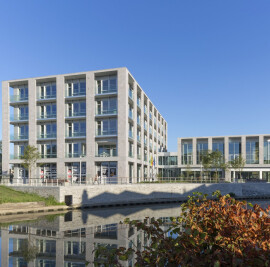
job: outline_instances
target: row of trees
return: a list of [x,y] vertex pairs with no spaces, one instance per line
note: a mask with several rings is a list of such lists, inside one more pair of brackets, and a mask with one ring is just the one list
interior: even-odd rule
[[[224,173],[230,169],[234,169],[234,170],[239,172],[241,179],[241,174],[245,165],[246,161],[245,160],[241,155],[241,154],[236,157],[230,161],[226,162],[223,155],[220,151],[212,151],[208,150],[203,154],[201,159],[201,163],[204,173],[206,173],[208,177],[212,169],[215,173],[215,178],[218,178],[218,174],[221,169]],[[187,165],[186,171],[187,173],[187,177],[189,178],[192,172],[190,165]]]

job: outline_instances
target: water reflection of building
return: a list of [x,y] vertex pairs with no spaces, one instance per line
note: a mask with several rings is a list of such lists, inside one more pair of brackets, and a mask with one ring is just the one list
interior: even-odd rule
[[[86,262],[90,262],[102,260],[94,258],[93,250],[100,245],[105,246],[107,249],[121,247],[131,247],[141,249],[149,242],[143,232],[135,230],[135,228],[125,224],[118,224],[127,216],[117,214],[108,217],[104,216],[103,218],[98,215],[93,215],[86,212],[74,212],[53,218],[49,218],[32,222],[20,224],[15,224],[1,228],[1,249],[1,266],[8,266],[51,267],[55,266],[74,267],[86,266]],[[169,219],[170,216],[177,216],[179,213],[179,205],[172,208],[161,210],[160,209],[154,210],[145,209],[139,212],[137,208],[133,208],[134,214],[128,216],[132,219],[142,219],[147,216],[161,217],[164,223],[164,227],[168,227]],[[28,256],[32,254],[37,255],[26,265],[24,258],[28,251]],[[123,262],[123,266],[134,266],[134,258],[130,258],[129,262]],[[102,211],[106,214],[106,210]],[[29,249],[27,251],[27,244]]]

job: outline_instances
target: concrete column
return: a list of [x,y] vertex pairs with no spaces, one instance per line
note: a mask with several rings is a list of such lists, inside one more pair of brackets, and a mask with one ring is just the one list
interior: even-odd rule
[[259,178],[262,179],[262,170],[260,170],[259,173]]
[[129,176],[128,159],[127,161],[128,155],[128,73],[125,67],[118,70],[118,75],[117,79],[118,83],[118,115],[117,119],[118,127],[117,131],[118,133],[118,148],[117,146],[118,152],[118,177],[127,179]]
[[86,162],[86,172],[87,176],[86,179],[89,180],[95,177],[96,173],[95,168],[95,152],[96,154],[95,148],[96,150],[95,135],[96,128],[95,121],[95,112],[96,108],[95,97],[95,81],[94,72],[88,72],[86,75]]
[[28,124],[29,122],[28,128],[29,126],[29,145],[37,147],[37,133],[36,128],[37,130],[36,119],[37,115],[36,100],[36,80],[34,79],[29,79],[28,84],[28,90],[29,94],[28,99],[29,121]]
[[213,140],[212,137],[209,137],[208,140],[208,150],[212,150],[211,151],[213,150],[212,143]]
[[134,98],[133,96],[134,104],[133,108],[134,114],[133,118],[134,120],[133,128],[134,140],[134,160],[133,177],[134,182],[138,181],[137,180],[137,161],[138,163],[137,154],[137,119],[137,83],[135,82],[134,81],[133,86]]
[[[224,152],[225,162],[228,162],[229,160],[229,138],[230,137],[226,136],[224,138]],[[231,170],[227,170],[226,172],[225,170],[225,180],[227,181],[231,181]]]
[[246,136],[242,136],[241,139],[241,151],[242,159],[243,157],[246,161]]
[[181,139],[179,138],[178,137],[177,142],[178,152],[177,150],[178,154],[177,152],[178,160],[178,167],[181,167],[182,163],[181,158],[181,152],[182,154],[181,147],[182,149],[181,144]]
[[[264,164],[264,137],[265,136],[261,135],[259,137],[259,164],[262,165]],[[260,174],[260,178],[262,178],[261,173]]]
[[64,236],[63,232],[60,232],[57,239],[56,240],[56,266],[64,266]]
[[197,145],[196,138],[192,138],[192,146],[193,160],[193,165],[197,165],[197,159],[196,155],[197,149]]
[[1,266],[9,266],[9,233],[8,228],[4,227],[1,227]]
[[[9,174],[9,170],[10,150],[10,117],[9,96],[9,83],[5,81],[3,82],[2,83],[2,151],[5,153],[2,153],[2,170],[3,176]],[[2,266],[6,266],[4,265],[2,264]]]
[[65,175],[65,123],[65,114],[66,110],[65,103],[65,92],[66,90],[65,85],[65,81],[64,76],[57,76],[56,83],[57,97],[56,101],[57,109],[57,177],[62,179]]

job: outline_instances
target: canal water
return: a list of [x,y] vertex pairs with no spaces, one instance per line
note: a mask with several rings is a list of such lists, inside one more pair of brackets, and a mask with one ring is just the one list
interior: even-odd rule
[[[99,262],[99,258],[92,252],[99,246],[103,246],[108,249],[120,247],[126,247],[141,248],[149,242],[143,232],[138,231],[134,228],[120,222],[127,218],[141,220],[147,217],[153,217],[162,219],[164,229],[168,228],[170,223],[170,217],[175,217],[180,215],[180,204],[165,204],[163,205],[132,206],[117,208],[105,208],[82,210],[78,210],[61,214],[52,214],[40,217],[32,217],[38,215],[34,215],[11,221],[4,221],[0,219],[0,262],[2,267],[11,267],[15,266],[22,267],[52,267],[56,266],[73,267],[94,266],[93,262]],[[265,201],[253,201],[253,204],[257,203],[264,207],[270,204],[269,200]],[[134,266],[134,258],[130,258],[123,266]]]

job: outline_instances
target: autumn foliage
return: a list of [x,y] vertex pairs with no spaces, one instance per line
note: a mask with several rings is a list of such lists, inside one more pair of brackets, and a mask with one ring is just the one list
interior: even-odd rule
[[172,218],[172,223],[170,228],[166,230],[162,226],[162,221],[147,218],[143,221],[130,221],[128,218],[125,222],[147,234],[150,240],[149,245],[140,250],[136,250],[136,248],[118,248],[115,252],[119,259],[114,263],[119,266],[121,265],[118,260],[123,261],[135,255],[136,266],[216,266],[270,266],[270,217],[269,217],[270,205],[266,210],[257,205],[252,206],[244,201],[238,201],[228,195],[222,197],[218,191],[213,194],[213,198],[209,199],[207,196],[197,193],[182,205],[182,212],[180,217]]

